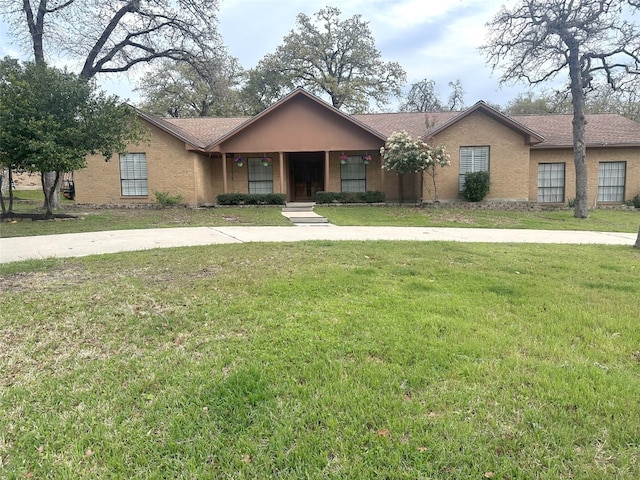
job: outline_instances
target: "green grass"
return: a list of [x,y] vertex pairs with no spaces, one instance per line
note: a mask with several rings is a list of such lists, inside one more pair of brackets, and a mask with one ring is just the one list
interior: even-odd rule
[[11,478],[490,478],[640,478],[640,424],[637,420],[640,385],[640,331],[638,327],[640,252],[629,247],[391,242],[310,242],[291,244],[249,244],[161,250],[61,260],[35,261],[0,265],[0,367],[0,477]]
[[[32,202],[36,204],[41,204],[44,200],[44,195],[42,189],[27,189],[23,190],[14,190],[14,201],[25,201]],[[69,202],[62,197],[61,196],[61,202]],[[6,199],[8,202],[8,197]]]
[[[324,207],[315,207],[315,212],[328,218],[331,223],[338,225],[389,226],[516,228],[570,230],[611,231],[636,233],[640,222],[640,215],[635,210],[592,210],[588,219],[575,219],[571,210],[544,212],[516,212],[446,208],[441,209],[390,206],[380,207],[356,206]],[[127,229],[198,226],[260,225],[286,226],[291,223],[280,214],[281,207],[227,207],[211,209],[170,208],[160,209],[95,209],[75,205],[71,201],[63,200],[63,207],[60,212],[77,216],[78,220],[4,222],[0,224],[0,237],[9,237]],[[15,193],[20,200],[16,202],[14,211],[18,213],[41,212],[42,192],[38,190],[20,190]]]
[[423,208],[409,207],[341,206],[339,207],[316,207],[314,211],[328,218],[330,222],[339,225],[398,226],[493,228],[538,229],[637,232],[640,219],[639,211],[629,210],[592,210],[588,219],[574,219],[572,210],[533,212],[523,212],[480,210],[471,210],[451,208]]
[[291,225],[290,221],[281,215],[281,209],[276,207],[228,207],[205,209],[174,208],[154,209],[83,209],[79,208],[64,208],[60,212],[78,216],[77,219],[67,219],[51,221],[18,221],[14,223],[6,222],[0,223],[0,237],[8,237],[116,230],[197,226],[261,225]]

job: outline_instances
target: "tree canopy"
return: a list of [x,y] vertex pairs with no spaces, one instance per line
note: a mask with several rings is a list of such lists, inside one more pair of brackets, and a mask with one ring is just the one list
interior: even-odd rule
[[268,72],[272,80],[278,83],[270,90],[286,89],[301,86],[318,95],[328,95],[333,106],[354,113],[369,112],[371,101],[380,107],[386,104],[392,96],[399,96],[406,77],[404,70],[397,62],[384,62],[376,45],[369,25],[359,14],[344,20],[340,19],[341,12],[338,8],[327,7],[315,13],[313,19],[302,13],[297,16],[297,28],[284,37],[282,45],[278,46],[275,52],[264,57],[256,68],[257,72]]
[[[640,76],[638,76],[632,89],[618,90],[613,91],[608,85],[596,84],[589,90],[585,92],[585,113],[616,113],[636,121],[640,121]],[[513,99],[505,106],[504,111],[510,115],[533,114],[570,114],[572,110],[572,104],[569,92],[565,91],[558,91],[546,90],[537,94],[531,91],[519,95]]]
[[[117,96],[108,96],[96,89],[93,83],[73,74],[31,62],[22,63],[7,57],[0,62],[0,142],[0,163],[10,168],[38,172],[66,172],[85,167],[85,157],[89,154],[100,153],[109,159],[114,153],[124,151],[128,141],[140,141],[143,137],[142,128],[133,109],[119,100]],[[48,216],[52,215],[51,199],[58,181],[50,188],[43,187]]]
[[165,59],[148,71],[137,84],[136,90],[141,93],[142,102],[140,107],[144,110],[160,116],[182,117],[227,116],[244,114],[245,110],[240,103],[240,85],[242,77],[242,70],[236,58],[225,54],[213,56],[205,62],[200,62],[194,66],[193,64]]
[[92,0],[0,0],[0,10],[12,25],[11,34],[33,52],[33,58],[38,63],[43,63],[54,53],[63,56],[80,65],[79,74],[85,78],[91,78],[100,73],[124,72],[138,64],[161,58],[188,61],[205,57],[220,44],[217,27],[218,0],[124,0],[114,1]]
[[502,81],[524,81],[530,84],[541,84],[562,74],[567,75],[572,102],[574,158],[576,174],[576,202],[574,216],[581,218],[588,217],[587,181],[585,131],[585,91],[590,89],[598,80],[614,89],[623,89],[640,71],[640,29],[637,22],[640,11],[640,3],[636,0],[520,0],[511,8],[503,7],[488,25],[490,35],[487,43],[483,48],[492,67],[503,69]]
[[[420,173],[422,182],[424,181],[424,172],[427,172],[432,178],[434,190],[434,201],[438,201],[436,177],[438,167],[450,166],[450,158],[446,151],[444,146],[433,147],[420,139],[414,139],[405,131],[393,132],[388,138],[385,146],[380,149],[380,152],[383,163],[382,168],[388,171],[393,171],[400,176],[411,173]],[[403,182],[399,181],[400,188],[401,202],[403,200],[402,183]]]
[[412,84],[404,102],[400,105],[399,110],[402,112],[435,112],[447,110],[459,110],[464,108],[464,91],[460,79],[448,84],[451,90],[448,100],[448,104],[444,104],[435,90],[436,86],[435,80],[425,79]]

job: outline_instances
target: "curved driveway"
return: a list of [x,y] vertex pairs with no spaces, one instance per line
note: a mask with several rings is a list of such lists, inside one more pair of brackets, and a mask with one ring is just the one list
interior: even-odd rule
[[324,224],[280,227],[258,226],[162,228],[158,229],[109,231],[8,238],[0,238],[0,263],[52,257],[76,257],[88,255],[173,247],[252,242],[288,242],[314,240],[385,240],[440,241],[503,243],[543,243],[633,245],[637,235],[630,233],[571,231],[466,228],[337,226]]

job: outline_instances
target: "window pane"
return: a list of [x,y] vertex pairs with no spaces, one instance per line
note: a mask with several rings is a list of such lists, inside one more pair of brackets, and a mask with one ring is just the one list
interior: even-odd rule
[[538,202],[545,203],[564,203],[565,171],[565,163],[554,163],[552,164],[538,164]]
[[352,156],[345,164],[341,164],[341,191],[348,192],[366,192],[366,167],[360,157]]
[[459,184],[459,190],[460,192],[464,191],[465,185],[465,174],[469,172],[485,171],[489,170],[489,146],[483,146],[481,147],[460,147],[459,153],[460,161]]
[[624,202],[624,195],[626,171],[626,162],[599,162],[599,168],[598,191],[598,201],[603,202]]
[[121,194],[124,196],[144,196],[148,195],[147,182],[147,165],[145,153],[129,153],[120,155]]
[[258,194],[267,193],[273,193],[273,164],[271,161],[264,167],[262,157],[250,157],[248,160],[248,187],[249,193],[254,193]]

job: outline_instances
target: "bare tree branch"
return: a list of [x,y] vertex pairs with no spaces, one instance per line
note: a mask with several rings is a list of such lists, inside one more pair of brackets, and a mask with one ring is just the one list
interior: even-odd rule
[[11,31],[16,39],[28,39],[36,61],[44,62],[48,52],[55,52],[56,56],[66,56],[81,66],[81,76],[91,78],[99,73],[118,72],[126,71],[138,64],[152,59],[166,57],[195,62],[213,53],[222,44],[217,32],[218,0],[121,0],[115,1],[93,0],[0,0],[0,14],[6,17],[16,29]]

